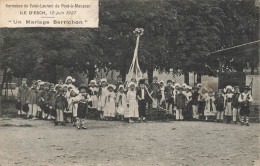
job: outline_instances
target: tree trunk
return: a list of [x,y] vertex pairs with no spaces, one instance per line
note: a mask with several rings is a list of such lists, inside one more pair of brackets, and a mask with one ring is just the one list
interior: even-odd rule
[[185,72],[184,75],[184,81],[188,86],[189,84],[189,72]]
[[52,63],[48,65],[47,68],[47,74],[46,72],[47,76],[46,77],[48,78],[46,78],[49,82],[53,83],[56,83],[56,74],[57,76],[56,69],[56,64],[54,63]]
[[255,67],[253,65],[251,68],[251,75],[254,75],[254,71]]
[[89,84],[91,80],[94,80],[96,72],[95,74],[95,67],[94,66],[90,66],[88,74],[88,82]]
[[149,84],[151,84],[153,81],[153,73],[154,71],[152,65],[147,71]]
[[126,71],[126,67],[122,67],[120,70],[120,74],[122,77],[122,81],[125,82],[126,78],[126,73],[127,75]]
[[201,73],[197,73],[197,84],[200,83],[201,83]]

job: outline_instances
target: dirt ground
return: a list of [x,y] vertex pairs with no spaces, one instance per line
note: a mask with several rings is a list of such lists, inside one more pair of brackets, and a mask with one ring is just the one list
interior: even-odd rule
[[11,165],[64,165],[68,166],[75,165],[165,165],[260,165],[259,158],[260,144],[260,124],[256,123],[251,123],[249,127],[231,124],[208,122],[169,122],[171,123],[157,122],[137,123],[131,124],[123,122],[113,121],[103,121],[87,120],[88,130],[78,130],[70,124],[66,126],[55,126],[51,121],[35,120],[27,120],[19,118],[0,118],[0,162],[2,166]]

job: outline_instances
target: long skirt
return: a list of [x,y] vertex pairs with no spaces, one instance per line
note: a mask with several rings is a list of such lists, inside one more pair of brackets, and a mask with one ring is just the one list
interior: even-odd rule
[[106,102],[106,104],[103,109],[104,113],[104,115],[102,116],[107,117],[115,117],[116,108],[115,107],[115,101],[111,99],[110,102]]
[[232,116],[232,107],[231,102],[228,102],[226,105],[225,112],[225,116]]
[[56,118],[56,122],[64,122],[64,114],[63,116],[64,112],[64,111],[60,109],[56,109],[56,115],[57,113]]
[[28,104],[29,110],[28,115],[30,115],[36,117],[38,109],[39,109],[39,106],[36,104]]
[[125,115],[126,118],[138,118],[139,116],[138,106],[138,102],[134,99],[135,100],[129,100],[129,107],[126,112]]

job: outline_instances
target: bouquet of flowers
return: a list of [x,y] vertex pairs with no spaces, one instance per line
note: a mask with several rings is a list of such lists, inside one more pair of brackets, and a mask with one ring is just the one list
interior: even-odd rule
[[136,28],[135,31],[133,31],[134,34],[142,36],[140,35],[143,35],[144,31],[144,29],[142,28]]

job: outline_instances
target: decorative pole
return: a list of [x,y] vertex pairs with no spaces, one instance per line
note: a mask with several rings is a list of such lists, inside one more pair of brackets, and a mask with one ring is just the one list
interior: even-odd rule
[[137,37],[135,51],[134,49],[134,54],[132,62],[127,75],[127,82],[130,82],[131,79],[134,78],[138,81],[138,80],[140,80],[138,79],[143,77],[143,75],[140,68],[138,60],[138,48],[139,44],[140,36],[142,36],[144,32],[144,29],[142,28],[136,28],[133,32]]

